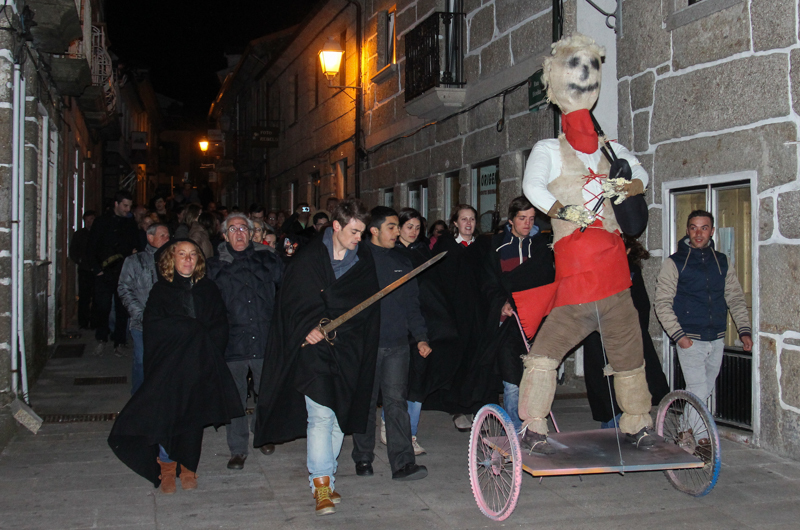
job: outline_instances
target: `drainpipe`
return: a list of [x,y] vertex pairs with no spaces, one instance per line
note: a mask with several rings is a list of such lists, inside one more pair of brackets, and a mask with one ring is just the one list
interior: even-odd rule
[[[561,7],[561,0],[553,0],[552,18],[552,42],[554,43],[559,41],[562,36],[562,25],[563,13]],[[554,114],[553,129],[554,137],[558,138],[561,133],[560,120],[560,111],[556,105],[551,105]]]
[[360,199],[361,185],[361,158],[362,150],[361,146],[363,93],[362,76],[362,11],[360,3],[354,0],[345,0],[356,8],[356,34],[357,56],[357,86],[359,87],[355,92],[355,137],[354,141],[355,155],[355,197]]
[[18,289],[17,300],[19,308],[17,316],[17,328],[20,357],[20,374],[23,399],[29,405],[26,348],[24,327],[25,323],[24,312],[24,296],[25,292],[24,271],[25,211],[25,130],[26,108],[26,79],[20,76],[19,105],[19,138],[18,143],[19,153],[18,157],[19,163],[18,177],[19,181],[18,188],[19,197],[18,218],[19,222],[17,258],[18,268]]
[[19,232],[18,232],[19,202],[18,178],[19,174],[18,158],[19,154],[18,144],[19,140],[19,103],[20,81],[20,64],[14,64],[13,70],[12,129],[12,165],[11,242],[11,310],[10,335],[11,379],[11,390],[16,396],[18,392],[18,351],[17,338],[18,304],[17,297],[19,280],[18,275],[17,261]]
[[[41,190],[42,196],[46,198],[44,202],[49,206],[49,136],[49,116],[45,113],[40,112],[42,120],[42,136],[40,144],[40,148],[42,180]],[[39,260],[43,261],[47,259],[47,217],[49,208],[41,208],[39,226],[39,247],[38,254]]]

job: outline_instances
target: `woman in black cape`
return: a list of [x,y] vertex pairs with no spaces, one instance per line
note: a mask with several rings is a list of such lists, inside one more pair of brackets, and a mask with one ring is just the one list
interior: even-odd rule
[[[433,374],[442,381],[438,389],[427,397],[424,404],[425,409],[441,410],[453,414],[456,428],[462,431],[469,431],[472,421],[467,415],[473,414],[485,404],[497,402],[498,388],[501,383],[494,368],[495,360],[490,353],[480,351],[479,345],[483,331],[481,327],[487,319],[487,309],[482,302],[481,287],[483,280],[483,263],[492,238],[480,236],[477,224],[477,212],[472,206],[461,204],[456,206],[450,219],[450,232],[442,233],[432,250],[434,256],[447,250],[448,255],[430,271],[443,294],[449,318],[442,322],[439,330],[448,355],[441,355],[443,347],[431,345],[433,352],[430,357],[430,364],[437,363],[436,369],[429,367],[427,372]],[[428,323],[429,330],[435,326]]]
[[200,456],[204,428],[210,425],[218,427],[244,414],[235,384],[223,357],[228,338],[228,325],[225,306],[217,286],[205,276],[205,259],[198,245],[187,238],[168,243],[156,256],[159,279],[150,291],[143,317],[144,360],[144,382],[120,413],[108,438],[108,443],[117,457],[135,472],[150,481],[164,493],[174,493],[177,467],[179,462],[182,489],[196,488],[196,472]]

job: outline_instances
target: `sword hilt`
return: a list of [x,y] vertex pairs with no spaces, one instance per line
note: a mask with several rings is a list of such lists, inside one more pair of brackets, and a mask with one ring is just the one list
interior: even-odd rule
[[[331,323],[331,319],[325,318],[321,319],[317,328],[323,334],[324,338],[332,347],[333,341],[336,337],[336,331],[329,332],[325,327]],[[309,345],[308,341],[304,341],[301,345],[301,349],[302,348]]]

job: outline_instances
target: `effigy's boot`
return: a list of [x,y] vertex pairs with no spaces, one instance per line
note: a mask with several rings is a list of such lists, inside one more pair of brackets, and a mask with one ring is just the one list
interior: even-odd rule
[[639,368],[622,372],[613,372],[616,399],[623,414],[619,422],[619,427],[622,432],[626,433],[628,441],[643,449],[651,447],[661,440],[654,432],[652,419],[650,415],[651,403],[651,396],[647,384],[644,365]]
[[560,361],[545,356],[529,355],[524,360],[525,371],[520,385],[519,404],[519,416],[523,423],[523,427],[520,433],[520,443],[523,449],[532,452],[543,454],[552,454],[556,451],[547,441],[548,426],[547,419],[555,393],[557,376],[556,371]]

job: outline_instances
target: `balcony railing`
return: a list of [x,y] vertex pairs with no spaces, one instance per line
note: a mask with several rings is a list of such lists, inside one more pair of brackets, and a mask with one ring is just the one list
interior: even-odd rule
[[117,84],[111,57],[108,53],[103,28],[96,26],[92,26],[92,38],[91,42],[92,48],[91,61],[92,85],[102,87],[106,108],[109,114],[113,114],[116,110],[117,106]]
[[457,12],[435,12],[405,35],[405,101],[409,102],[434,87],[445,87],[458,88],[465,84],[463,73],[463,50],[465,13]]

